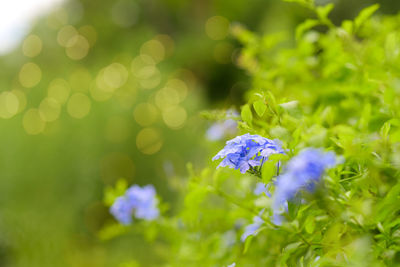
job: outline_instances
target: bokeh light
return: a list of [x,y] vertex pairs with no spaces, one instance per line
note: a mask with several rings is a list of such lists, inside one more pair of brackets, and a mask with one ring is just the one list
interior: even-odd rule
[[31,34],[25,39],[22,45],[22,50],[24,55],[32,58],[38,55],[39,55],[42,50],[42,40],[36,35],[35,34]]
[[182,107],[178,106],[171,106],[162,111],[162,116],[164,121],[166,125],[172,129],[177,129],[181,128],[184,124],[187,118],[187,114],[186,110]]
[[18,96],[13,92],[14,91],[10,92],[5,91],[0,94],[0,117],[6,119],[8,119],[14,116],[19,110],[20,103],[19,100]]
[[30,62],[23,65],[19,73],[19,80],[22,86],[26,88],[31,88],[37,85],[40,81],[42,77],[42,72],[40,68],[37,64]]
[[61,106],[58,101],[53,98],[48,97],[42,100],[39,106],[39,113],[43,121],[49,122],[57,120],[60,115],[61,110]]
[[147,55],[154,59],[155,62],[157,63],[163,60],[165,56],[165,49],[163,45],[160,41],[154,39],[146,42],[141,46],[140,53],[143,55]]
[[89,112],[91,108],[91,101],[89,97],[84,94],[80,93],[74,93],[70,98],[67,105],[67,110],[70,116],[74,118],[80,119],[83,118],[88,115]]
[[57,40],[57,41],[60,46],[67,47],[68,44],[70,40],[78,34],[78,33],[74,26],[68,25],[66,26],[65,26],[58,31]]
[[66,80],[59,78],[55,78],[57,79],[52,80],[48,88],[48,97],[49,97],[54,99],[61,104],[63,104],[67,101],[71,91],[70,86]]
[[84,36],[80,35],[75,35],[69,39],[66,44],[66,52],[67,56],[73,60],[79,60],[83,58],[88,54],[90,46],[87,40]]
[[150,155],[153,154],[157,153],[161,148],[163,144],[163,142],[162,135],[160,131],[154,128],[144,128],[137,134],[136,139],[136,144],[138,149],[144,154]]
[[91,48],[96,43],[97,39],[97,32],[95,28],[93,26],[89,25],[84,25],[78,29],[78,31],[81,35],[85,37],[88,42]]
[[228,35],[229,31],[229,24],[230,26],[229,20],[224,17],[220,16],[214,16],[210,18],[206,22],[205,26],[205,30],[208,37],[214,40],[221,40],[225,38]]
[[26,132],[27,133],[31,135],[36,135],[42,132],[45,128],[46,122],[41,118],[40,113],[38,109],[33,108],[26,111],[23,117],[23,126]]
[[119,88],[125,84],[128,78],[128,72],[126,68],[122,64],[118,63],[113,63],[101,70],[97,76],[96,80],[96,84],[98,88],[106,92],[112,92]]

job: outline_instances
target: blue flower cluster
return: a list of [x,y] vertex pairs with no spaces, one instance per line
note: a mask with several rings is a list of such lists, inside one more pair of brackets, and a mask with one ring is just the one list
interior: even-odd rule
[[157,207],[158,202],[156,196],[155,188],[151,185],[147,185],[142,187],[136,185],[129,187],[123,196],[118,197],[110,208],[110,212],[121,224],[128,225],[132,223],[132,215],[139,219],[149,220],[148,221],[156,219],[159,215],[159,211]]
[[273,198],[273,204],[274,216],[273,220],[275,224],[281,224],[282,220],[281,214],[287,210],[287,202],[295,198],[298,193],[302,190],[306,190],[310,192],[314,191],[316,185],[320,180],[326,169],[334,167],[337,163],[336,157],[333,152],[328,152],[326,153],[319,149],[309,148],[303,150],[296,156],[291,159],[287,165],[285,172],[276,179],[275,187],[276,187]]
[[283,154],[285,153],[280,144],[275,140],[271,140],[261,136],[257,135],[251,135],[247,133],[226,142],[226,146],[212,159],[215,160],[224,158],[222,162],[218,166],[218,168],[227,166],[236,169],[240,169],[240,172],[243,173],[256,166],[260,166],[270,155],[275,154]]

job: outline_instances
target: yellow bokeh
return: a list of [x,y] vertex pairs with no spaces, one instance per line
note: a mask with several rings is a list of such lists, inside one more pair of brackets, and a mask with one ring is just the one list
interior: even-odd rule
[[152,128],[146,128],[144,129],[143,129],[137,134],[136,141],[137,148],[144,154],[150,155],[153,154],[157,153],[161,148],[163,144],[162,136],[160,132],[156,129]]
[[81,35],[75,35],[68,40],[66,47],[66,52],[67,56],[73,60],[79,60],[83,58],[88,54],[90,45],[89,44],[86,38]]
[[139,125],[144,126],[149,126],[156,122],[158,116],[158,112],[157,108],[153,105],[149,103],[142,103],[138,105],[137,105],[135,109],[133,114],[136,121]]
[[71,96],[68,102],[67,106],[67,110],[70,116],[75,118],[80,119],[86,116],[87,116],[90,111],[91,107],[91,102],[88,96],[85,95],[81,93],[75,93],[75,94]]
[[147,55],[143,55],[143,54],[134,58],[131,63],[131,70],[132,74],[136,77],[139,77],[139,71],[143,68],[149,66],[153,66],[156,64],[153,58]]
[[41,101],[41,102],[39,106],[39,113],[42,119],[47,122],[51,122],[57,120],[60,115],[61,109],[61,105],[55,99],[51,98],[46,98]]
[[153,65],[147,65],[149,66],[145,66],[139,70],[135,73],[133,74],[139,79],[139,83],[142,88],[147,89],[152,89],[159,85],[161,81],[161,74],[157,67]]
[[23,65],[19,73],[19,80],[22,86],[26,88],[31,88],[37,85],[40,81],[42,77],[42,73],[41,70],[37,64],[30,62]]
[[63,8],[59,8],[59,9],[52,13],[47,17],[47,24],[50,28],[54,29],[58,29],[68,23],[68,11]]
[[165,56],[165,49],[163,45],[160,41],[156,40],[151,40],[146,42],[141,46],[140,53],[143,55],[147,55],[153,58],[156,63],[157,63],[163,60]]
[[165,86],[165,87],[172,88],[178,92],[179,96],[179,100],[182,101],[187,97],[188,91],[188,87],[185,82],[179,79],[172,79],[168,80]]
[[155,40],[157,40],[161,42],[164,48],[165,52],[165,57],[171,56],[173,54],[175,45],[174,41],[169,35],[163,34],[159,34],[154,37]]
[[228,34],[229,30],[229,22],[225,17],[219,16],[214,16],[210,18],[206,22],[205,26],[205,30],[208,37],[214,40],[221,40],[225,38]]
[[165,123],[169,128],[173,129],[177,129],[181,128],[184,124],[187,118],[187,114],[186,111],[183,107],[177,106],[173,106],[163,110],[162,116]]
[[26,111],[23,118],[23,127],[28,134],[35,135],[41,133],[45,128],[46,123],[41,117],[38,110],[33,108]]
[[61,104],[64,104],[68,99],[71,90],[69,85],[68,82],[63,79],[59,78],[53,80],[50,84],[48,88],[48,97],[52,98],[56,100]]
[[19,107],[20,103],[18,98],[14,92],[10,92],[6,91],[7,92],[2,92],[0,95],[0,117],[6,119],[13,117],[19,111]]
[[109,92],[111,92],[118,88],[119,88],[125,84],[128,78],[128,72],[126,68],[122,64],[118,63],[113,63],[101,70],[96,79],[96,83],[98,87],[104,91]]
[[68,25],[60,29],[57,36],[57,40],[58,44],[66,48],[70,40],[78,34],[78,33],[74,26]]
[[26,96],[24,92],[20,90],[15,89],[11,91],[16,97],[17,97],[19,105],[18,106],[18,111],[16,112],[20,112],[24,110],[27,104],[27,100]]
[[42,49],[42,42],[40,38],[36,35],[32,34],[25,39],[22,45],[22,51],[25,56],[30,57],[34,57],[40,54],[40,53]]
[[97,39],[97,32],[95,28],[93,26],[89,25],[87,25],[80,27],[78,30],[80,34],[86,38],[88,42],[91,47],[96,43]]
[[92,82],[92,83],[89,90],[90,90],[90,94],[94,100],[101,102],[109,99],[113,96],[113,92],[111,91],[106,91],[102,89],[101,89],[97,86],[97,82]]
[[154,99],[156,104],[158,108],[162,109],[166,109],[172,106],[173,106],[177,105],[180,101],[180,97],[179,93],[175,88],[171,87],[164,87],[157,92]]

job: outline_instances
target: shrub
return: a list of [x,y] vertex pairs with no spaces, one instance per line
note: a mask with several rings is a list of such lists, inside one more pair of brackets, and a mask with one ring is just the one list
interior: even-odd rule
[[[201,170],[188,164],[189,179],[184,190],[184,200],[179,212],[173,215],[164,212],[163,217],[144,228],[147,232],[158,233],[157,241],[167,252],[164,256],[168,266],[227,266],[234,263],[238,266],[394,266],[400,259],[399,175],[400,157],[400,78],[400,15],[388,16],[371,16],[378,9],[377,5],[366,8],[352,21],[345,21],[337,27],[328,18],[333,5],[315,6],[311,1],[297,0],[301,4],[315,12],[315,18],[306,20],[297,27],[293,39],[290,33],[276,33],[259,36],[238,25],[232,25],[232,34],[244,45],[236,63],[251,76],[252,84],[246,94],[247,103],[241,107],[241,116],[237,121],[241,134],[250,134],[258,137],[228,146],[223,154],[233,161],[223,163],[234,168],[216,168],[217,163],[210,161],[216,152],[209,156],[209,166]],[[278,139],[282,144],[283,152],[262,154],[265,148],[260,148],[264,140]],[[238,169],[243,162],[247,164],[242,170],[248,171],[242,174]],[[209,113],[208,117],[215,117],[215,113]],[[224,143],[218,143],[221,150]]]

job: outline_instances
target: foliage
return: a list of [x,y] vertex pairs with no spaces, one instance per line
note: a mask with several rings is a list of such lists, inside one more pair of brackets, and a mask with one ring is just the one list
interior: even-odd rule
[[[171,252],[165,256],[166,266],[227,266],[235,262],[237,266],[394,266],[400,259],[399,181],[400,153],[400,120],[399,113],[400,97],[399,62],[400,16],[373,16],[376,5],[366,8],[353,20],[346,20],[339,26],[335,26],[328,17],[334,5],[314,6],[313,1],[290,1],[299,2],[314,12],[315,16],[296,27],[295,41],[282,38],[282,34],[257,35],[238,25],[233,26],[232,33],[244,45],[237,62],[252,78],[251,89],[246,92],[247,103],[241,107],[241,119],[237,120],[241,132],[255,134],[268,138],[281,140],[287,153],[283,155],[273,155],[263,165],[259,176],[249,173],[242,174],[237,170],[216,167],[211,161],[213,155],[209,155],[209,166],[200,170],[188,164],[189,180],[183,191],[185,195],[180,212],[172,215],[167,213],[156,223],[159,230],[158,242],[167,242]],[[289,201],[284,221],[279,226],[272,221],[272,202],[277,176],[278,162],[282,167],[301,150],[308,147],[314,147],[332,151],[341,156],[341,163],[326,172],[316,191],[301,193],[301,201]],[[265,194],[257,195],[252,192],[260,181],[271,185],[271,198]],[[247,225],[255,223],[252,234],[242,242],[241,237]]]

